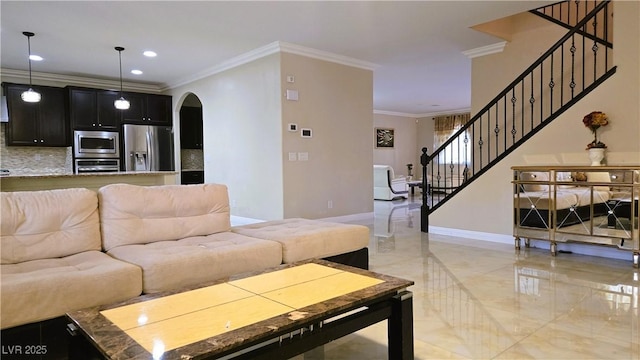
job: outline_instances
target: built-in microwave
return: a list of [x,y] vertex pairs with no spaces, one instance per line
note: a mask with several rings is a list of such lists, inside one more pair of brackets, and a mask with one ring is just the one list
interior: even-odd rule
[[80,131],[76,130],[74,133],[74,158],[119,158],[119,133],[110,131]]

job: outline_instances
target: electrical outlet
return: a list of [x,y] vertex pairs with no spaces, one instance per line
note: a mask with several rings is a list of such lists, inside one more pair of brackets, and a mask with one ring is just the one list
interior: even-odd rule
[[330,200],[328,202],[328,208],[331,209],[333,208],[333,202],[334,201]]
[[36,161],[40,161],[41,159],[41,154],[37,153],[36,153],[34,157]]

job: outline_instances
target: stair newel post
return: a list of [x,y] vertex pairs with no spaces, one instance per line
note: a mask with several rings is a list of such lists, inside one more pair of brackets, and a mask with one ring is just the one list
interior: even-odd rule
[[428,219],[429,211],[428,198],[427,200],[429,189],[428,190],[427,171],[427,166],[429,161],[429,157],[427,154],[427,148],[423,146],[422,150],[422,154],[420,158],[420,162],[422,166],[422,195],[421,218],[421,232],[428,233]]

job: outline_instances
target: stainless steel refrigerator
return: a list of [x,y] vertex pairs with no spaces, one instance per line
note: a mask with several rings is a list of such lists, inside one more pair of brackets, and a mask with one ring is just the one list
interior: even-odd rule
[[171,127],[163,126],[137,125],[125,124],[123,127],[123,147],[124,151],[123,156],[126,171],[175,171],[174,158],[173,132]]

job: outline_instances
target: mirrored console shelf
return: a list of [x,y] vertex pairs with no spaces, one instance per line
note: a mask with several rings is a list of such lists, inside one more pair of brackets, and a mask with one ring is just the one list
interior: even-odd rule
[[522,238],[528,248],[532,239],[549,241],[551,253],[555,256],[558,251],[557,243],[580,243],[607,246],[630,252],[634,267],[638,268],[640,260],[640,245],[638,203],[640,192],[640,166],[512,166],[513,173],[514,207],[514,225],[513,232],[516,250],[520,250]]

